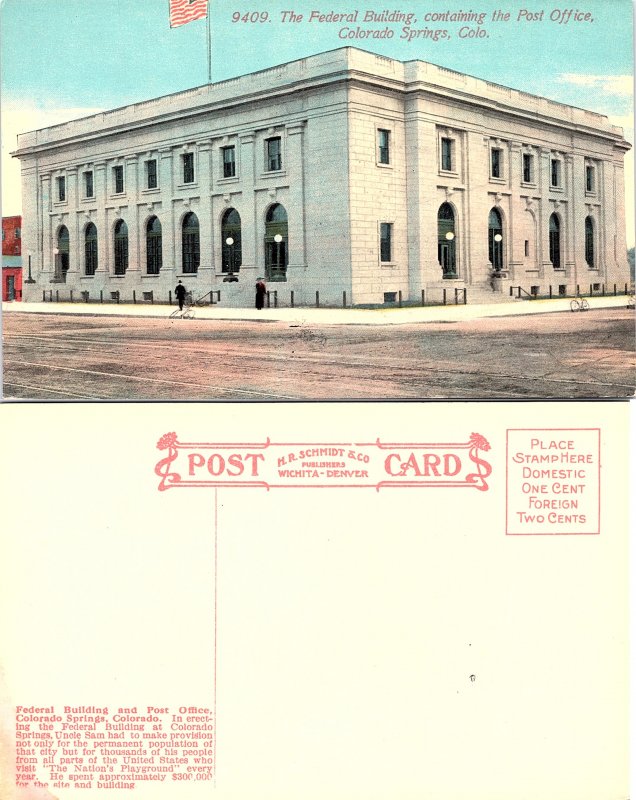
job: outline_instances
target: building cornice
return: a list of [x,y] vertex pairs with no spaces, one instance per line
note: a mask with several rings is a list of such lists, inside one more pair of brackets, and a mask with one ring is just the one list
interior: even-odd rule
[[502,86],[423,62],[401,62],[391,59],[378,63],[378,56],[353,48],[343,48],[259,72],[134,104],[18,136],[19,148],[11,154],[20,159],[51,152],[83,143],[99,141],[157,126],[162,126],[219,113],[226,115],[245,106],[255,107],[318,89],[341,87],[360,87],[404,97],[404,99],[435,98],[475,110],[486,110],[505,118],[519,120],[608,141],[621,150],[630,149],[621,129],[609,124],[607,117]]

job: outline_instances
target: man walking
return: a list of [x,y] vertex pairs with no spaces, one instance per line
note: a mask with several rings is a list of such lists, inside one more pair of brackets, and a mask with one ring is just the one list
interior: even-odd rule
[[186,289],[181,280],[179,280],[177,285],[175,289],[175,294],[179,304],[179,310],[183,311],[184,302],[186,295]]

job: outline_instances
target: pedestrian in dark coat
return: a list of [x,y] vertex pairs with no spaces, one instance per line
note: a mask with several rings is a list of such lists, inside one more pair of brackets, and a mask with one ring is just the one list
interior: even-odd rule
[[175,289],[175,294],[179,304],[179,308],[181,311],[183,310],[184,302],[186,295],[186,288],[182,283],[180,279]]
[[258,278],[256,285],[256,289],[255,306],[257,310],[262,310],[264,306],[266,290],[265,282],[263,278]]

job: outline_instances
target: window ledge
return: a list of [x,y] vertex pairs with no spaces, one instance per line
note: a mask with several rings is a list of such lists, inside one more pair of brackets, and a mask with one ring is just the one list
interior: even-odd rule
[[492,184],[493,183],[501,185],[505,185],[507,183],[506,178],[502,177],[498,178],[490,175],[489,180]]
[[538,187],[537,186],[536,182],[526,182],[522,180],[521,183],[521,187],[526,188],[532,189],[536,189]]
[[234,175],[236,176],[218,178],[217,183],[219,185],[225,185],[239,182],[239,175]]
[[459,178],[459,173],[457,171],[451,170],[445,170],[441,168],[439,170],[439,175],[443,177],[455,178]]
[[85,275],[81,275],[80,278],[81,281],[86,280],[93,280],[95,277],[95,275],[89,275],[83,274]]
[[80,202],[83,203],[88,204],[92,203],[94,204],[96,203],[96,199],[94,195],[90,196],[85,196],[81,198],[80,197]]
[[393,164],[391,163],[385,163],[377,161],[376,160],[376,165],[378,168],[387,169],[393,169]]
[[267,170],[261,173],[261,178],[275,177],[279,177],[286,176],[286,172],[285,168],[280,170],[270,170],[272,171]]
[[141,189],[141,194],[145,195],[152,194],[156,194],[161,192],[159,191],[161,191],[159,187],[155,187],[153,188],[145,188]]
[[155,279],[160,277],[160,273],[152,273],[152,274],[145,272],[147,273],[142,273],[141,276],[142,280],[144,279],[155,278]]
[[184,183],[179,183],[176,188],[180,190],[189,190],[193,188],[198,188],[198,183],[199,182],[195,181],[194,182]]

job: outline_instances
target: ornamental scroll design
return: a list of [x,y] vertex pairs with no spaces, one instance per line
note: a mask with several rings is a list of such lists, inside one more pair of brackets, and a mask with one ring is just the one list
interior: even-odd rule
[[157,449],[163,454],[153,470],[160,479],[158,489],[225,487],[231,486],[272,488],[368,488],[425,487],[471,488],[483,492],[489,489],[488,480],[494,469],[486,456],[492,447],[481,433],[471,433],[466,442],[384,442],[379,439],[367,442],[273,442],[268,438],[264,441],[252,443],[179,442],[176,432],[169,432],[158,438]]

